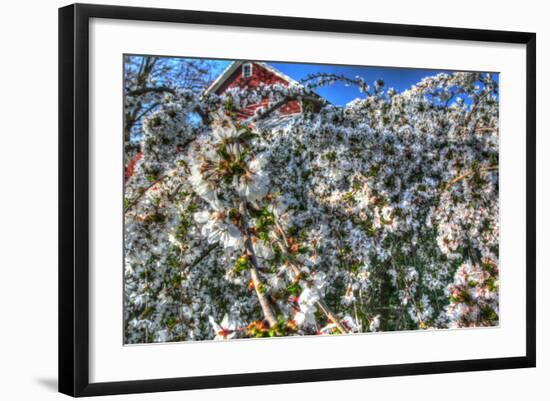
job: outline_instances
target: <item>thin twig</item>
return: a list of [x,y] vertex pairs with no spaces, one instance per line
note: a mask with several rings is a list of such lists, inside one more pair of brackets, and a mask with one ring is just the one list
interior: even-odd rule
[[476,173],[481,172],[486,172],[500,169],[498,165],[491,165],[489,166],[484,167],[474,170],[470,170],[467,172],[453,179],[445,186],[445,190],[447,190],[455,184],[460,181]]
[[145,188],[142,191],[138,196],[136,196],[124,210],[124,213],[127,213],[131,208],[137,204],[139,200],[143,197],[146,192],[160,182],[167,178],[167,175],[162,175],[164,176],[159,177]]
[[[424,328],[425,324],[424,320],[422,318],[421,312],[417,305],[414,297],[410,290],[409,286],[408,286],[404,277],[402,278],[403,282],[404,288],[403,288],[408,298],[411,302],[414,308],[418,320],[421,328]],[[389,257],[391,258],[391,262],[393,266],[397,273],[398,272],[403,273],[402,270],[398,269],[396,265],[395,261],[393,257]]]
[[491,128],[493,127],[480,127],[475,129],[475,132],[494,132],[494,131],[498,132],[499,130],[499,128],[497,127]]
[[211,244],[208,248],[204,250],[202,254],[197,257],[190,265],[185,268],[187,269],[191,269],[200,263],[205,258],[215,249],[219,246],[219,243],[213,243],[215,244]]
[[317,304],[323,312],[327,317],[330,320],[335,324],[339,331],[343,334],[348,333],[348,330],[340,323],[339,319],[335,316],[324,302],[324,301],[320,299],[320,300],[317,301]]

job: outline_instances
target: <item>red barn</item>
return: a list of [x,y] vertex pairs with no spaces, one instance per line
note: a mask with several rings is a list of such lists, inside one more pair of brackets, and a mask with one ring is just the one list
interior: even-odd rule
[[[286,86],[293,84],[298,84],[298,82],[269,65],[263,62],[241,61],[233,61],[226,69],[207,89],[204,93],[214,93],[218,95],[222,94],[227,90],[232,88],[249,89],[254,89],[262,85],[269,85],[280,84]],[[291,100],[277,110],[280,115],[289,115],[302,113],[304,109],[304,104],[299,100]],[[260,107],[265,107],[269,106],[269,98],[264,98],[258,103],[249,105],[243,109],[237,110],[237,116],[241,119],[246,119],[254,115],[255,111]]]

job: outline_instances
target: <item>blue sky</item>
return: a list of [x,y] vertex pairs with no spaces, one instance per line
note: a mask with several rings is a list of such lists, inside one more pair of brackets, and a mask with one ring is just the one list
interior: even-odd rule
[[[449,70],[437,70],[405,68],[375,67],[349,66],[336,65],[308,64],[269,62],[269,64],[285,74],[298,81],[313,73],[330,73],[340,75],[344,75],[350,78],[354,78],[360,75],[372,88],[374,80],[382,79],[385,83],[385,88],[393,87],[396,91],[401,92],[411,87],[426,77],[435,75],[442,72],[453,72]],[[340,82],[335,83],[335,84],[315,89],[316,92],[334,105],[344,105],[355,98],[363,96],[355,86],[347,86]],[[221,73],[232,61],[213,60],[214,69]]]
[[[386,88],[393,87],[396,91],[401,92],[409,88],[423,79],[428,76],[434,75],[443,71],[438,70],[400,69],[393,68],[371,67],[300,64],[280,63],[270,63],[276,68],[287,75],[299,81],[304,78],[309,74],[317,72],[341,75],[351,78],[358,76],[362,77],[372,88],[375,80],[383,80]],[[325,98],[334,105],[344,105],[355,98],[364,96],[356,86],[347,86],[341,82],[337,82],[331,85],[314,89],[317,93]]]

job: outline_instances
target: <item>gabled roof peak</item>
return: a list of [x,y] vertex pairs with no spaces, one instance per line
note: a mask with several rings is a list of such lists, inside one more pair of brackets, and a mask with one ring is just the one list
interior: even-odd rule
[[241,66],[246,63],[251,63],[259,65],[280,78],[286,81],[290,84],[299,84],[297,81],[283,73],[278,70],[267,63],[263,62],[248,60],[240,60],[236,61],[233,61],[212,83],[205,91],[206,94],[214,92],[221,87],[224,82],[231,77],[234,72]]

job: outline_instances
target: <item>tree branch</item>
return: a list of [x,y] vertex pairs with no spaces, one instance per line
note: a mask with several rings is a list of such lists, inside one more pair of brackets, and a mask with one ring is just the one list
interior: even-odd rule
[[271,106],[265,111],[258,114],[252,121],[255,122],[262,120],[266,118],[280,108],[290,101],[297,100],[308,101],[320,106],[326,105],[326,101],[320,98],[314,96],[300,95],[290,95],[280,100]]
[[187,267],[187,269],[191,269],[197,265],[207,256],[215,249],[219,246],[219,243],[215,243],[213,244],[212,244],[200,255]]
[[197,106],[194,110],[201,118],[203,122],[205,125],[209,125],[211,123],[211,119],[209,115],[199,106]]
[[138,196],[136,196],[124,210],[124,213],[128,212],[131,208],[137,204],[139,200],[143,197],[145,193],[155,185],[160,182],[167,178],[167,174],[158,178],[145,188],[143,190]]
[[159,102],[155,102],[149,107],[145,110],[141,112],[138,116],[134,118],[134,120],[131,125],[133,125],[136,121],[140,119],[155,108],[161,104]]
[[242,201],[239,208],[242,218],[242,222],[245,239],[245,247],[249,254],[251,264],[250,271],[251,279],[265,319],[271,328],[278,322],[272,309],[270,302],[263,292],[263,286],[260,279],[258,271],[259,267],[252,242],[248,227],[248,220],[246,208],[246,202]]
[[175,94],[175,90],[171,88],[163,86],[159,87],[144,87],[136,89],[132,91],[127,92],[126,96],[137,96],[142,95],[148,93],[162,93],[166,92],[168,93]]
[[453,179],[445,186],[445,190],[446,190],[450,189],[453,185],[462,180],[478,172],[486,172],[500,169],[498,165],[489,165],[491,166],[482,167],[476,170],[470,170],[467,172]]
[[347,329],[343,327],[339,320],[330,310],[323,300],[320,299],[317,303],[317,304],[330,321],[331,321],[335,324],[339,331],[343,334],[348,333]]

